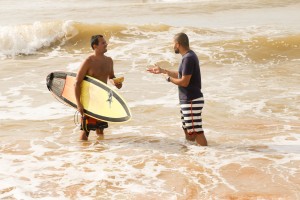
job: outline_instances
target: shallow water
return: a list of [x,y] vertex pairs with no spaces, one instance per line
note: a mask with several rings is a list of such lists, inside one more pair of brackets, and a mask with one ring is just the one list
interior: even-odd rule
[[[8,0],[0,2],[0,60],[1,64],[0,107],[1,144],[0,151],[0,199],[182,199],[299,199],[300,181],[300,130],[299,52],[300,46],[299,19],[299,1],[273,1],[259,0],[246,3],[242,1],[168,1],[83,1],[78,0],[53,2],[36,0],[29,3]],[[107,55],[113,57],[115,72],[118,76],[126,76],[123,88],[118,91],[127,101],[134,117],[127,123],[110,123],[104,137],[98,138],[92,133],[88,142],[78,141],[79,129],[74,120],[75,110],[60,103],[47,90],[45,79],[50,72],[59,70],[76,72],[82,61],[92,52],[89,45],[90,35],[103,33],[109,42]],[[154,64],[176,71],[181,57],[173,53],[172,40],[175,33],[185,31],[190,37],[191,47],[197,54],[201,63],[202,82],[205,101],[203,113],[203,124],[209,146],[204,148],[185,141],[181,130],[177,88],[160,77],[146,72],[147,66]]]

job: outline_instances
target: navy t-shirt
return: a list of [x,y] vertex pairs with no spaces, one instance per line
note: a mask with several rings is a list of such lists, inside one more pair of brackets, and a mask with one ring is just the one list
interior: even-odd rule
[[184,101],[189,101],[200,97],[204,97],[201,91],[201,77],[199,61],[197,55],[191,50],[190,50],[183,56],[181,64],[180,64],[178,72],[179,72],[178,77],[179,78],[180,78],[184,75],[192,75],[189,83],[187,87],[178,86],[179,90],[179,100]]

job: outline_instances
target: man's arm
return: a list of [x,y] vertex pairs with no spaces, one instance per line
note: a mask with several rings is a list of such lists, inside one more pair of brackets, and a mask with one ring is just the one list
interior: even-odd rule
[[153,66],[155,67],[149,68],[148,67],[147,71],[154,74],[160,74],[162,73],[174,78],[177,78],[178,76],[178,72],[176,71],[172,71],[161,68],[159,66],[155,65]]
[[174,83],[174,84],[182,87],[186,87],[188,86],[192,75],[185,75],[180,78],[176,78],[169,76],[170,78],[169,77],[170,82]]
[[165,74],[166,78],[170,77],[170,82],[171,82],[176,85],[184,87],[186,87],[188,86],[192,75],[185,75],[180,78],[178,78],[178,72],[176,71],[172,71],[161,68],[159,66],[155,65],[156,66],[152,68],[148,68],[147,71],[151,73],[157,74],[161,74],[161,73]]
[[75,94],[77,105],[77,107],[78,113],[79,111],[82,116],[84,114],[83,107],[83,106],[80,99],[81,93],[81,84],[84,78],[87,73],[88,69],[88,59],[86,59],[82,64],[78,71],[76,78],[75,85],[74,83],[75,90]]
[[175,78],[179,77],[178,76],[178,71],[172,71],[164,69],[162,69],[163,73],[170,77]]
[[111,70],[109,76],[109,81],[115,86],[119,89],[122,87],[122,83],[115,83],[113,79],[114,78],[116,78],[114,72],[113,62],[112,58],[109,57],[110,67],[111,65]]

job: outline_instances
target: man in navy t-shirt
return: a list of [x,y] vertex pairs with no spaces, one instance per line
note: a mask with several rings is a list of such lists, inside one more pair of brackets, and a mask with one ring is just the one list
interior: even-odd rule
[[197,55],[190,49],[188,36],[184,33],[177,33],[174,38],[174,50],[176,54],[182,54],[182,60],[180,65],[178,71],[172,71],[160,68],[159,66],[155,66],[147,70],[152,73],[157,74],[164,73],[167,77],[167,81],[172,83],[178,85],[181,113],[182,127],[185,133],[186,139],[191,141],[195,141],[202,146],[207,146],[207,141],[202,128],[202,110],[204,103],[203,95],[201,91],[201,77],[199,61]]
[[184,55],[183,55],[181,64],[180,64],[178,72],[178,78],[181,79],[183,75],[191,75],[191,77],[189,83],[186,87],[178,85],[179,91],[179,99],[182,100],[192,100],[200,97],[204,97],[201,91],[201,76],[200,72],[199,61],[197,55],[191,50],[190,50]]

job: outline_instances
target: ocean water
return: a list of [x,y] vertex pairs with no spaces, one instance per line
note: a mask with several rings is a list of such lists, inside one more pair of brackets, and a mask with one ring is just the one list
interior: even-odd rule
[[[66,1],[34,0],[30,1],[2,0],[0,4],[0,64],[0,199],[154,199],[190,200],[225,199],[258,199],[293,200],[300,199],[300,86],[300,2],[296,0],[281,1],[277,0],[234,1],[206,0],[179,1],[173,0],[134,0],[124,1],[72,0]],[[46,77],[50,72],[58,70],[76,72],[82,62],[92,51],[89,45],[90,35],[103,34],[109,43],[107,55],[113,58],[116,75],[126,77],[122,89],[117,91],[128,101],[133,117],[128,123],[111,123],[101,139],[91,132],[89,141],[79,141],[79,130],[74,109],[58,102],[46,88]],[[172,39],[175,34],[182,31],[188,33],[191,47],[197,54],[201,63],[202,82],[205,101],[203,113],[203,125],[209,146],[205,148],[185,140],[181,127],[177,87],[165,81],[163,77],[147,73],[145,68],[154,64],[176,71],[182,56],[173,53]]]

